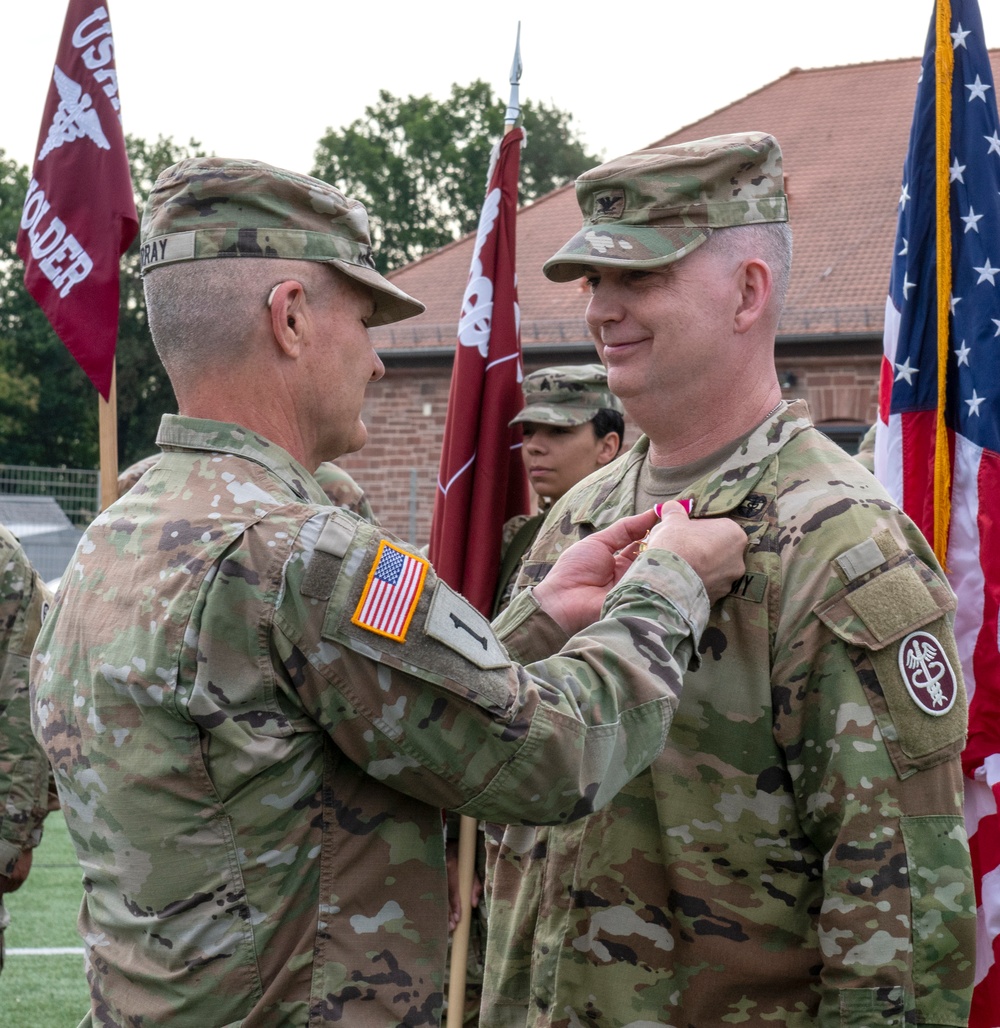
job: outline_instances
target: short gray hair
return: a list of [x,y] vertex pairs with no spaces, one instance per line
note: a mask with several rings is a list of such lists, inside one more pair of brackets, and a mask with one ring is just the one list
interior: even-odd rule
[[791,272],[793,250],[792,229],[786,221],[737,226],[714,230],[704,246],[711,247],[713,251],[744,260],[757,257],[765,261],[771,270],[773,281],[772,301],[778,314],[784,309]]
[[247,344],[261,328],[270,290],[281,281],[294,278],[308,284],[329,276],[329,272],[314,262],[270,259],[222,258],[164,266],[143,278],[148,322],[157,352],[171,380],[187,380],[216,373],[222,362],[247,358]]

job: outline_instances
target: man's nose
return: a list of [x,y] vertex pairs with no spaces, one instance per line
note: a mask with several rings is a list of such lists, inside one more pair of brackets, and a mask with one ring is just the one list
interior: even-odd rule
[[373,349],[374,365],[370,381],[378,381],[384,376],[385,372],[384,364],[378,354]]
[[599,339],[601,327],[607,323],[621,320],[623,314],[621,306],[616,300],[614,290],[609,286],[600,283],[594,287],[586,310],[585,317],[592,334]]

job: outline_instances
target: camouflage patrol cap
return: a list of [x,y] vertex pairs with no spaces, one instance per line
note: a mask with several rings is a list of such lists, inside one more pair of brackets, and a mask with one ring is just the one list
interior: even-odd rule
[[725,135],[684,143],[641,150],[615,159],[580,175],[576,182],[577,199],[584,217],[583,227],[542,268],[548,279],[567,282],[581,276],[583,266],[657,267],[678,260],[704,243],[713,229],[759,223],[788,221],[779,144],[770,134],[753,132]]
[[161,172],[149,196],[142,219],[140,252],[143,276],[161,265],[199,259],[241,257],[295,259],[331,264],[344,274],[373,289],[376,309],[368,324],[375,327],[422,313],[424,305],[389,282],[375,268],[365,207],[325,182],[253,160],[192,157]]
[[606,369],[600,364],[558,366],[541,369],[526,376],[523,383],[525,407],[510,421],[511,425],[520,422],[532,422],[561,426],[574,426],[588,423],[602,409],[610,409],[623,413],[623,403],[609,390]]

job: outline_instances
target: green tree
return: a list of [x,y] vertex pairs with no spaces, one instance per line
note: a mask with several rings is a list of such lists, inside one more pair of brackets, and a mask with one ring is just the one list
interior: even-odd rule
[[[15,249],[21,209],[27,189],[28,169],[10,160],[0,150],[0,458],[4,463],[89,468],[98,466],[97,393],[54,332],[40,309],[23,286],[23,265]],[[119,463],[122,467],[155,450],[156,427],[162,412],[175,409],[172,391],[153,348],[146,323],[136,240],[122,259],[119,333],[117,353],[117,386]],[[160,171],[184,157],[202,153],[194,140],[185,146],[163,137],[152,143],[129,135],[126,142],[140,217],[143,199]]]
[[[400,98],[381,90],[377,104],[367,107],[363,116],[340,130],[329,129],[316,146],[314,174],[363,202],[370,211],[377,266],[383,271],[400,266],[475,229],[484,195],[491,148],[503,132],[505,104],[494,96],[488,84],[479,79],[466,86],[452,85],[450,97],[441,102],[428,95]],[[568,182],[600,159],[587,152],[573,129],[571,114],[545,104],[526,101],[523,106],[523,121],[528,141],[521,158],[520,202],[530,201]]]
[[[138,236],[123,258],[120,285],[119,336],[116,360],[119,464],[122,468],[156,451],[155,438],[162,413],[176,411],[176,403],[172,388],[156,353],[148,327],[140,271]],[[178,144],[171,138],[160,137],[153,143],[127,135],[126,144],[132,176],[138,214],[141,219],[145,199],[161,171],[185,157],[205,155],[199,143],[192,139],[187,145]]]
[[[96,411],[83,411],[78,404],[85,387],[92,393],[92,388],[52,330],[43,314],[23,286],[23,266],[15,248],[22,206],[27,191],[28,169],[0,154],[0,364],[3,376],[2,418],[0,422],[0,453],[5,463],[22,464],[56,463],[84,467],[94,466]],[[55,460],[44,459],[55,451],[65,455]]]

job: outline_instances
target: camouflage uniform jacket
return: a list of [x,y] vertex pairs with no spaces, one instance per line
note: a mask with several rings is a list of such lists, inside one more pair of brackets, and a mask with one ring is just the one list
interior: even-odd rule
[[[490,840],[489,929],[482,1025],[611,1028],[632,1025],[860,1028],[966,1024],[973,972],[974,898],[961,803],[965,702],[951,631],[953,598],[925,541],[867,473],[811,426],[804,403],[796,403],[767,421],[719,468],[691,485],[695,516],[733,515],[750,534],[746,574],[714,609],[700,645],[702,665],[689,671],[663,754],[600,812],[574,824],[548,829],[510,828]],[[541,580],[566,544],[633,511],[637,480],[649,441],[643,437],[629,455],[577,485],[553,510],[522,569],[519,587]],[[955,707],[941,717],[923,712],[935,702],[908,668],[920,704],[909,693],[898,662],[906,639],[919,629],[943,644],[957,675],[949,681]],[[530,643],[511,655],[530,660]]]
[[349,509],[366,521],[377,526],[379,522],[366,495],[358,483],[345,471],[337,465],[328,461],[321,464],[314,473],[313,476],[333,505]]
[[492,612],[492,618],[496,617],[509,605],[512,598],[522,558],[529,550],[545,518],[546,510],[541,510],[532,515],[516,515],[505,522],[502,529],[500,565]]
[[[313,477],[323,490],[333,505],[347,508],[374,525],[379,523],[369,501],[361,488],[348,473],[332,462],[323,462],[313,473]],[[118,476],[118,496],[122,495],[134,486],[143,474],[158,463],[161,453],[156,453],[134,463]]]
[[[607,597],[614,615],[569,640],[527,595],[515,632],[546,636],[553,658],[525,669],[512,664],[485,621],[419,559],[350,512],[333,508],[313,478],[281,448],[235,425],[167,416],[159,434],[164,456],[133,490],[97,518],[82,539],[35,651],[33,727],[48,752],[85,880],[79,927],[85,943],[93,1006],[88,1024],[189,1026],[438,1025],[447,930],[447,900],[441,807],[488,818],[558,823],[589,812],[652,760],[665,738],[680,678],[709,612],[704,589],[688,566],[663,550],[639,561]],[[401,631],[366,604],[380,588],[386,601],[416,602]],[[407,570],[394,594],[382,562]]]
[[0,874],[9,875],[24,849],[37,845],[47,810],[48,764],[45,754],[31,734],[28,683],[29,658],[49,600],[49,593],[14,536],[0,525]]

